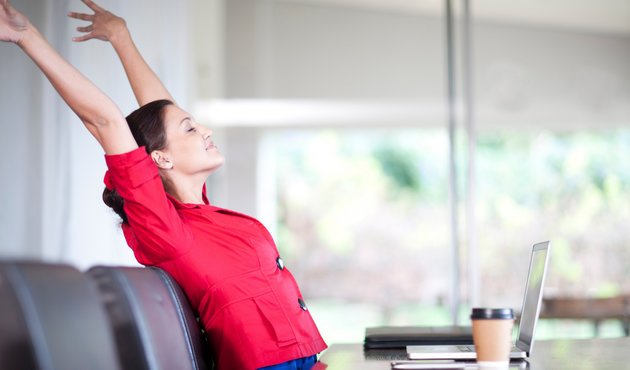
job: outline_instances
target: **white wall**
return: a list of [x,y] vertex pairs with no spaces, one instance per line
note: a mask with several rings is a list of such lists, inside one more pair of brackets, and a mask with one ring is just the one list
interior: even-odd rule
[[494,23],[483,23],[475,26],[475,81],[480,125],[495,128],[518,125],[522,126],[543,125],[563,129],[630,125],[630,35],[591,33],[575,30],[540,28]]

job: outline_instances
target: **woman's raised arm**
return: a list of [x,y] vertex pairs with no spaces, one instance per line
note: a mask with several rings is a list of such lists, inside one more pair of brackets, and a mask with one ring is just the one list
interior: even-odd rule
[[83,41],[95,38],[111,42],[122,63],[135,96],[140,106],[156,100],[163,99],[174,101],[172,97],[160,80],[143,58],[136,47],[126,26],[125,20],[100,7],[91,0],[82,0],[95,14],[89,14],[73,12],[68,13],[69,17],[92,22],[89,26],[76,28],[80,32],[87,32],[82,36],[73,38],[73,41]]
[[127,152],[138,147],[121,112],[114,102],[97,87],[64,59],[43,37],[25,16],[12,7],[7,0],[1,0],[0,15],[0,40],[15,43],[33,60],[46,76],[53,86],[68,105],[79,117],[105,150],[106,154],[117,154]]

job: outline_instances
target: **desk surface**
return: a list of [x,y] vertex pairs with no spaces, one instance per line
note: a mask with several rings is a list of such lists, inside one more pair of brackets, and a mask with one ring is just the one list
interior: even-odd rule
[[[582,369],[625,369],[630,368],[630,336],[621,338],[607,339],[598,338],[583,340],[561,340],[537,341],[530,359],[520,364],[514,362],[510,368],[567,370]],[[323,353],[317,366],[312,370],[384,370],[391,369],[390,361],[406,359],[404,350],[374,350],[364,351],[361,343],[353,344],[334,344]]]

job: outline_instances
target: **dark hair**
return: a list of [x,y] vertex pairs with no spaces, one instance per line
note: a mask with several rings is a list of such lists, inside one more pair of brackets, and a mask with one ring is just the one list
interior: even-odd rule
[[[157,100],[141,106],[126,117],[127,123],[138,146],[145,146],[145,150],[149,154],[153,151],[165,148],[166,144],[166,134],[164,122],[164,107],[174,104],[169,100]],[[124,209],[124,200],[115,189],[110,190],[105,188],[103,192],[103,199],[104,203],[115,211],[121,218],[123,223],[128,224],[128,219]]]

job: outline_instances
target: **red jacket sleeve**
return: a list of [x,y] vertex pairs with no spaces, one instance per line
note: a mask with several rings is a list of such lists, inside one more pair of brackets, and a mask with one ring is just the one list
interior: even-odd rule
[[192,246],[192,234],[181,218],[173,204],[168,198],[159,175],[159,170],[146,152],[144,146],[130,152],[117,155],[106,155],[105,159],[110,172],[111,179],[117,191],[124,200],[124,209],[128,217],[129,225],[122,224],[128,244],[133,250],[138,262],[148,265],[157,264],[177,257],[189,251]]

